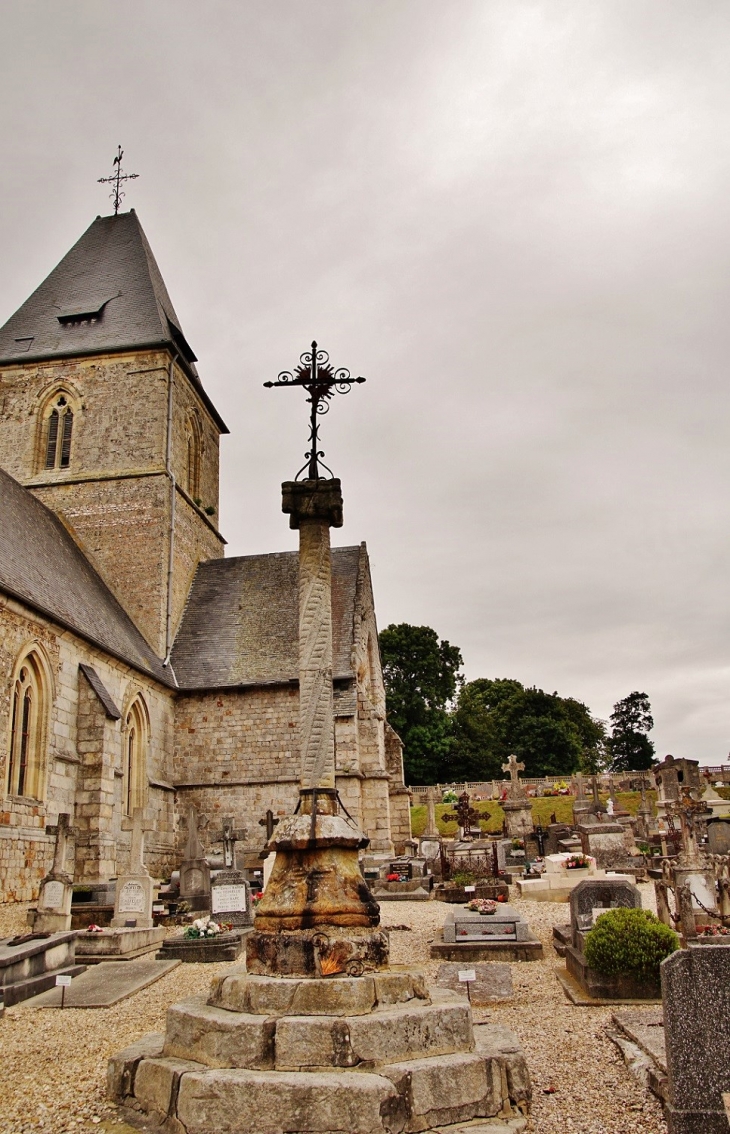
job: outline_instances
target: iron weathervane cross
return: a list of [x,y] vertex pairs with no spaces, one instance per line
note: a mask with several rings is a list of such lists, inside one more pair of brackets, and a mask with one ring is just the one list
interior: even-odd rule
[[[319,432],[318,417],[328,412],[330,400],[336,392],[348,394],[353,384],[366,382],[364,377],[352,378],[348,369],[332,367],[327,351],[319,349],[317,343],[313,340],[311,350],[300,355],[300,364],[293,372],[285,371],[280,373],[276,382],[264,382],[266,388],[294,386],[302,386],[309,394],[308,401],[311,405],[310,422],[309,450],[305,454],[306,462],[296,475],[296,481],[307,470],[307,479],[327,479],[320,476],[319,459],[324,457],[324,452],[319,449]],[[322,460],[322,467],[333,477],[332,471]]]
[[121,183],[138,177],[138,174],[123,174],[121,163],[123,155],[123,151],[120,144],[118,147],[118,153],[113,162],[115,169],[114,173],[108,177],[98,179],[98,183],[109,183],[113,185],[113,190],[109,197],[113,200],[114,206],[114,215],[118,214],[122,199],[125,195],[121,188]]

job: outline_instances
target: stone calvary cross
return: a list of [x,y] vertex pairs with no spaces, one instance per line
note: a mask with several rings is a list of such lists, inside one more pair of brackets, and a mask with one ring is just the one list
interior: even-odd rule
[[509,772],[511,781],[510,788],[510,798],[514,799],[523,798],[525,794],[519,779],[519,772],[525,770],[525,763],[519,762],[514,754],[511,754],[507,763],[501,766],[503,771]]
[[122,830],[131,832],[131,842],[128,874],[143,874],[147,872],[144,862],[144,833],[154,830],[154,824],[145,819],[144,808],[136,807],[133,811],[131,818],[123,818],[122,823]]

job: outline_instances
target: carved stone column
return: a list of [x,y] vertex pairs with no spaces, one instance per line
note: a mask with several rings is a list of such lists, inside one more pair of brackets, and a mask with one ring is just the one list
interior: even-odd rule
[[320,976],[340,972],[356,973],[388,964],[388,935],[376,930],[380,911],[360,872],[357,853],[369,843],[353,821],[342,815],[335,785],[334,723],[332,676],[332,632],[330,526],[342,526],[342,497],[339,479],[289,482],[283,483],[283,511],[290,515],[290,526],[300,531],[299,578],[299,666],[301,775],[300,799],[296,814],[281,821],[267,847],[277,852],[269,882],[256,912],[254,927],[246,942],[248,972],[256,974]]

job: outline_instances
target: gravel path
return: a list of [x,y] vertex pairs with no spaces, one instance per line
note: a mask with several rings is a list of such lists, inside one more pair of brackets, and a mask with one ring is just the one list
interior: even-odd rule
[[[94,1130],[120,1133],[131,1128],[115,1125],[115,1111],[104,1100],[106,1064],[110,1055],[150,1031],[163,1031],[167,1006],[184,997],[206,991],[213,975],[230,967],[231,963],[213,966],[184,964],[147,989],[109,1009],[40,1010],[21,1004],[7,1010],[0,1022],[0,1128],[4,1134],[79,1134]],[[610,1009],[576,1008],[567,1001],[553,973],[560,962],[552,948],[552,924],[568,920],[568,905],[514,901],[544,944],[546,960],[513,965],[515,996],[511,1002],[475,1011],[475,1020],[502,1023],[513,1029],[522,1039],[533,1081],[534,1099],[530,1130],[542,1134],[667,1134],[658,1102],[636,1083],[603,1030],[610,1017]],[[448,908],[444,903],[391,902],[381,905],[382,923],[391,927],[391,958],[393,963],[417,965],[433,976],[439,964],[428,957],[429,944],[441,926]],[[0,937],[24,930],[26,905],[0,906]],[[651,909],[652,887],[641,888],[644,905]]]

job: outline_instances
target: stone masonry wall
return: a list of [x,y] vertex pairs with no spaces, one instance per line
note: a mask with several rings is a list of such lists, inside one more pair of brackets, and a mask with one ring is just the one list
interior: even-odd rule
[[[127,353],[4,367],[0,372],[0,464],[64,519],[87,555],[158,654],[164,655],[171,500],[170,482],[166,472],[169,354],[162,351]],[[216,533],[218,520],[218,430],[189,378],[175,366],[173,382],[172,466],[180,486],[176,504],[178,535],[176,539],[173,584],[173,629],[177,627],[197,561],[221,555],[223,542]],[[74,411],[70,468],[45,471],[44,412],[49,397],[63,389]],[[194,412],[201,436],[200,502],[215,509],[208,517],[185,494],[187,459],[185,421]]]
[[[128,859],[130,835],[120,830],[123,816],[122,783],[123,721],[102,720],[92,701],[95,697],[78,667],[81,661],[93,666],[118,708],[124,712],[137,692],[141,693],[149,712],[150,732],[147,760],[147,809],[156,829],[146,840],[146,858],[152,874],[163,874],[173,857],[174,817],[172,792],[156,784],[169,784],[172,777],[172,692],[108,656],[67,631],[60,631],[47,620],[0,593],[0,902],[37,898],[38,884],[52,862],[53,839],[45,835],[45,825],[55,823],[58,813],[67,811],[80,831],[76,842],[77,874],[90,879],[89,860],[98,860],[95,878],[109,878],[113,862],[99,853],[113,840],[117,845],[116,866],[123,866]],[[7,796],[7,759],[10,739],[12,683],[18,658],[34,643],[47,660],[51,681],[45,766],[38,800]]]

